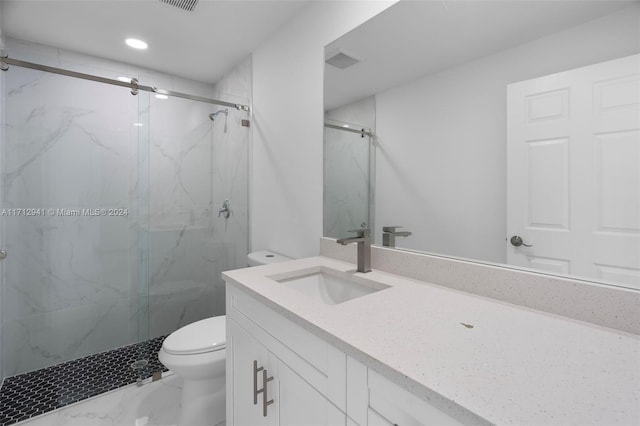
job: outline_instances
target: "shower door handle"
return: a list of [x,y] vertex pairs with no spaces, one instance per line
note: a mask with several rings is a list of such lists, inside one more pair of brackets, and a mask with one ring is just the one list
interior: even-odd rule
[[7,257],[7,253],[6,250],[2,249],[0,249],[0,260],[2,260],[6,258]]

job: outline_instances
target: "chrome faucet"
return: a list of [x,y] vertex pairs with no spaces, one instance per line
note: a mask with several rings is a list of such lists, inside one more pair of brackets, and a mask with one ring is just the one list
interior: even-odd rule
[[359,229],[355,230],[351,230],[348,232],[356,232],[356,237],[337,239],[337,244],[346,245],[352,243],[357,243],[357,272],[367,273],[371,271],[371,246],[370,233],[369,229]]
[[397,236],[406,237],[412,235],[412,233],[408,231],[397,231],[395,230],[402,227],[400,226],[384,226],[383,229],[383,246],[388,247],[395,247],[395,239]]

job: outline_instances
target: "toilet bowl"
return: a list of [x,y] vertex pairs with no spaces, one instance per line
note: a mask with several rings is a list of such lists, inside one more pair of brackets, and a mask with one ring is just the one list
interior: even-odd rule
[[158,355],[160,362],[178,376],[184,380],[182,395],[181,411],[178,422],[178,426],[192,426],[217,425],[225,420],[225,358],[226,316],[218,316],[195,322],[179,329],[168,336],[164,341]]
[[[183,327],[172,333],[165,339],[158,355],[159,361],[175,374],[184,380],[182,395],[181,413],[179,417],[178,426],[215,426],[225,421],[225,395],[226,317],[222,315],[198,321]],[[248,266],[255,266],[291,260],[291,258],[267,251],[249,253],[247,260]]]

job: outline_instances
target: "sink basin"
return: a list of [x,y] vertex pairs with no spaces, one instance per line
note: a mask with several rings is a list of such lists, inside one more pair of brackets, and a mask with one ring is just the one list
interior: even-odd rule
[[333,270],[326,268],[314,268],[314,270],[299,271],[294,277],[288,273],[286,278],[271,277],[275,281],[304,294],[316,300],[330,305],[337,304],[376,292],[388,287],[387,285],[379,283],[348,273]]

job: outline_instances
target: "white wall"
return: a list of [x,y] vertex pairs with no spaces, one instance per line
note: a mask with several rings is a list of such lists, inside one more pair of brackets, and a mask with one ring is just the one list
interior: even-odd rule
[[633,6],[620,12],[526,44],[491,55],[376,95],[376,129],[379,144],[376,156],[376,225],[378,233],[383,225],[401,225],[414,233],[411,237],[397,240],[397,246],[501,263],[506,262],[506,88],[507,84],[637,53],[640,49],[640,6]]
[[270,249],[292,257],[314,256],[319,253],[318,238],[323,232],[322,212],[323,109],[323,88],[324,46],[391,5],[394,1],[343,1],[339,2],[313,2],[253,53],[253,162],[251,184],[251,229],[253,250]]

